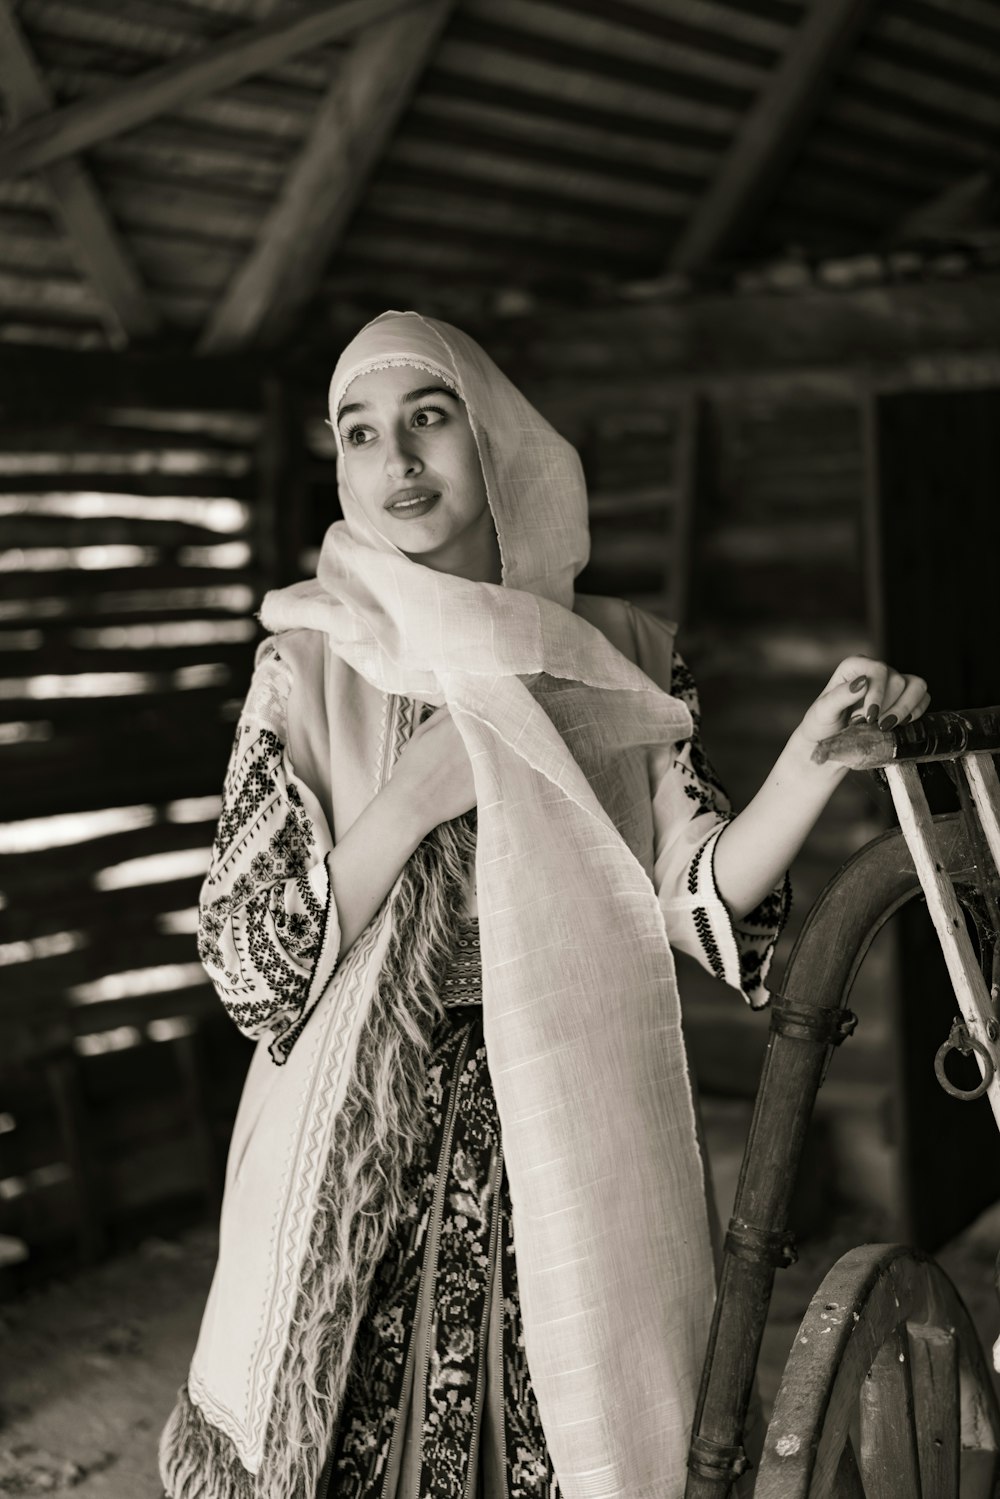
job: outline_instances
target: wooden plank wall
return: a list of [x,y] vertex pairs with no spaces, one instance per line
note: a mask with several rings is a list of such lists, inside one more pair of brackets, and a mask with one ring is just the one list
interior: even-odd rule
[[[874,653],[867,572],[863,418],[865,391],[846,382],[792,381],[765,385],[742,384],[713,393],[696,509],[689,612],[680,634],[701,688],[706,744],[738,809],[752,797],[809,703],[823,687],[840,659],[855,652]],[[895,1143],[888,1126],[888,1092],[893,1082],[890,994],[896,957],[889,933],[877,939],[857,981],[851,1005],[862,1018],[858,1033],[838,1055],[821,1097],[819,1127],[827,1137],[829,1181],[858,1203],[894,1212],[899,1200]],[[775,956],[772,978],[777,984],[806,914],[836,869],[892,819],[887,796],[871,776],[851,776],[840,786],[792,866],[793,910]],[[755,1091],[767,1026],[696,972],[686,979],[686,1021],[698,1072],[707,1091],[745,1096]]]
[[222,367],[197,379],[186,365],[119,365],[62,358],[7,362],[0,376],[0,964],[0,1230],[8,1281],[17,1284],[63,1257],[92,1257],[173,1207],[216,1199],[229,1127],[251,1047],[226,1018],[198,963],[194,937],[197,892],[207,864],[224,769],[259,630],[253,615],[263,588],[278,579],[293,507],[282,493],[283,525],[275,525],[286,415],[269,384]]

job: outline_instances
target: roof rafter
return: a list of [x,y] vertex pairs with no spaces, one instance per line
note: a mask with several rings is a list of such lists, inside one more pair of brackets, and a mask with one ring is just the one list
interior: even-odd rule
[[[159,315],[149,298],[131,258],[87,169],[80,163],[68,159],[50,165],[41,173],[56,212],[69,237],[81,270],[99,295],[105,328],[116,346],[154,334],[160,325]],[[0,88],[11,119],[27,119],[51,110],[52,98],[8,1],[0,0]]]
[[341,0],[340,4],[282,14],[208,46],[191,56],[154,68],[107,93],[58,108],[15,129],[0,142],[0,178],[35,171],[155,118],[283,63],[303,51],[339,39],[415,4],[419,0]]
[[772,77],[752,105],[716,175],[673,250],[670,264],[672,271],[687,272],[721,255],[764,208],[795,149],[805,125],[814,117],[825,100],[827,89],[869,15],[874,0],[813,0]]
[[425,0],[419,10],[409,10],[365,31],[356,43],[340,75],[328,90],[297,162],[262,225],[255,247],[232,280],[199,344],[200,352],[228,352],[256,343],[274,344],[291,329],[295,316],[317,288],[330,257],[417,84],[429,56],[454,6],[455,0]]

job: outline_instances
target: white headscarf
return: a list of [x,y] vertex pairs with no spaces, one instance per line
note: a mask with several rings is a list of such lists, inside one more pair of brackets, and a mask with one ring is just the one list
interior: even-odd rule
[[503,585],[465,580],[413,562],[371,526],[338,463],[343,520],[328,528],[316,579],[266,596],[261,619],[272,630],[305,626],[326,632],[332,650],[378,689],[448,704],[472,761],[478,805],[477,888],[483,968],[483,1023],[510,1185],[526,1349],[546,1439],[566,1499],[678,1499],[683,1492],[686,1451],[713,1295],[712,1254],[672,956],[651,875],[630,832],[638,799],[649,796],[644,747],[687,738],[691,715],[573,611],[573,580],[588,557],[587,494],[578,457],[470,338],[447,324],[409,312],[388,312],[368,324],[341,354],[330,388],[332,422],[348,384],[363,372],[392,365],[418,366],[454,388],[465,402],[480,456],[503,561]]

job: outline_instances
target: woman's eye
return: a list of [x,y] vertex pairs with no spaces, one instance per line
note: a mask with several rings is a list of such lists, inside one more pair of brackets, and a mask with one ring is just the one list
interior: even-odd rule
[[358,447],[366,444],[366,440],[357,440],[363,437],[370,429],[360,424],[356,424],[345,431],[342,435],[345,446],[349,445]]
[[[444,419],[445,414],[440,408],[428,407],[421,407],[414,413],[413,420],[414,424],[426,427],[427,426],[438,425],[440,421]],[[429,418],[429,420],[419,420],[422,418]]]

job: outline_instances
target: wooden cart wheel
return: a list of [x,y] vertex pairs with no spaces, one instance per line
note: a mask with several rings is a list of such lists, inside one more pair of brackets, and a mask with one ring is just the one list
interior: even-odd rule
[[993,1499],[997,1492],[1000,1413],[979,1338],[957,1291],[938,1264],[906,1246],[865,1245],[843,1256],[823,1281],[800,1326],[782,1378],[753,1493],[755,1499],[960,1499]]

